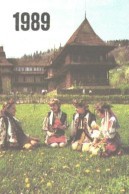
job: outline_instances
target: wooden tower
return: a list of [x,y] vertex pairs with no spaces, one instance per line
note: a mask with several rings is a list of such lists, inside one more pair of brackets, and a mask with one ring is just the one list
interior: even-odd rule
[[84,20],[81,24],[73,34],[62,49],[59,50],[58,54],[56,54],[50,65],[48,69],[47,77],[48,83],[48,89],[50,90],[66,88],[70,88],[72,86],[104,86],[109,85],[109,70],[117,66],[117,65],[113,57],[110,57],[108,53],[115,48],[113,47],[115,46],[108,45],[95,33],[91,26],[86,17],[85,18]]

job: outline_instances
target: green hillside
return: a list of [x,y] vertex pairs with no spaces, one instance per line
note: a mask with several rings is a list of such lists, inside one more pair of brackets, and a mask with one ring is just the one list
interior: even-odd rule
[[112,86],[116,86],[122,88],[124,88],[129,87],[129,45],[125,45],[127,46],[119,46],[110,53],[115,57],[115,59],[119,66],[116,68],[110,71],[110,83]]

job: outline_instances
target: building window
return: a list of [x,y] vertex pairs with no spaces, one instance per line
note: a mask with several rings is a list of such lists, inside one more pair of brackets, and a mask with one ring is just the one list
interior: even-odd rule
[[33,68],[31,67],[25,67],[25,71],[30,72],[28,71],[33,71]]
[[44,67],[35,67],[34,66],[33,71],[40,71],[44,72]]
[[44,67],[17,67],[16,66],[15,71],[20,71],[24,72],[25,71],[26,72],[30,72],[35,71],[40,72],[40,71],[44,72]]
[[16,66],[15,71],[24,71],[24,67],[17,67]]
[[27,71],[27,68],[25,66],[25,71]]

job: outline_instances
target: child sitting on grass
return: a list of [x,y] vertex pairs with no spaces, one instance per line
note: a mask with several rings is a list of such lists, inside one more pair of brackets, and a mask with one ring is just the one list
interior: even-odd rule
[[61,108],[61,104],[59,100],[57,99],[51,99],[49,103],[49,104],[51,111],[49,112],[48,113],[43,122],[43,126],[42,128],[46,133],[45,144],[50,146],[51,147],[64,147],[67,143],[66,137],[65,134],[66,129],[67,131],[68,126],[67,121],[67,117],[66,113],[62,112],[60,106]]
[[122,151],[121,146],[121,142],[120,137],[118,133],[119,125],[116,115],[112,112],[111,107],[111,106],[105,103],[101,102],[102,103],[98,103],[95,107],[97,113],[100,118],[102,118],[101,122],[101,126],[100,128],[101,134],[97,141],[96,142],[93,146],[91,150],[91,151],[93,154],[99,152],[97,153],[101,152],[101,155],[104,157],[111,156],[109,155],[116,154],[120,155]]
[[8,100],[10,101],[4,103],[1,111],[0,124],[0,148],[13,148],[11,147],[19,148],[23,148],[27,149],[31,148],[36,145],[38,144],[39,140],[38,138],[30,137],[30,136],[25,134],[21,126],[21,123],[15,117],[16,112],[15,101],[12,99]]
[[81,151],[85,152],[90,150],[90,147],[94,139],[94,138],[98,137],[99,133],[98,129],[97,128],[96,119],[94,114],[93,114],[89,111],[89,107],[85,102],[84,100],[73,100],[73,103],[75,107],[76,112],[73,116],[72,124],[71,127],[71,131],[70,140],[72,143],[72,149],[75,150]]

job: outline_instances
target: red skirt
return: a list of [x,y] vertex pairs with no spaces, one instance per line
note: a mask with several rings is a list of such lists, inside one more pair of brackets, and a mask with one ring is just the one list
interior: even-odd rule
[[47,142],[48,146],[49,145],[53,143],[67,143],[66,137],[64,136],[57,137],[55,136],[50,136],[52,137],[48,137]]
[[116,136],[112,139],[107,139],[105,147],[105,151],[110,153],[114,153],[115,152],[121,148],[121,143],[120,138],[118,134],[116,134]]

